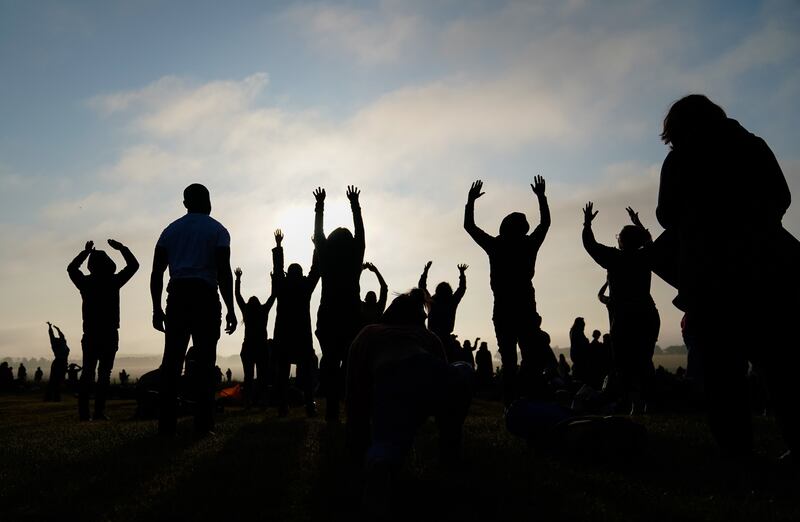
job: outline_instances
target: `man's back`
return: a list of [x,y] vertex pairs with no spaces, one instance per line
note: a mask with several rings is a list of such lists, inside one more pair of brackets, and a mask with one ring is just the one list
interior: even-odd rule
[[217,271],[216,248],[230,246],[230,235],[223,225],[208,215],[200,213],[187,213],[164,229],[156,245],[166,250],[170,276],[171,279],[203,279],[215,287],[217,283]]

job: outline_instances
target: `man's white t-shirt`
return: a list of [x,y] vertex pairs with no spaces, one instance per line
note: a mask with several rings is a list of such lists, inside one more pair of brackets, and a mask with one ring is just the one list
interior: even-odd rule
[[166,227],[158,239],[157,246],[165,249],[167,253],[170,279],[198,278],[204,280],[217,287],[217,274],[216,251],[217,247],[230,247],[230,235],[223,225],[208,215],[200,213],[188,213]]

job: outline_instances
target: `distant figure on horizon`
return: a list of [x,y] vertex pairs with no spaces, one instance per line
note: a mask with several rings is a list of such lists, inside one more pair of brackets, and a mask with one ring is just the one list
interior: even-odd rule
[[472,342],[469,340],[464,340],[462,348],[462,359],[470,365],[474,370],[475,366],[475,360],[474,353],[477,349],[480,338],[476,338],[474,342]]
[[761,370],[773,401],[776,417],[789,451],[781,461],[797,466],[800,443],[800,388],[796,385],[800,357],[790,325],[796,320],[800,290],[800,244],[782,225],[782,218],[792,202],[789,187],[779,164],[766,142],[726,115],[723,109],[702,95],[692,94],[674,102],[663,121],[662,141],[671,147],[662,166],[656,215],[665,232],[656,242],[660,256],[655,271],[679,290],[675,304],[686,313],[684,334],[691,339],[691,347],[701,358],[711,431],[726,456],[750,456],[754,448],[747,379],[748,359]]
[[[120,290],[133,276],[139,268],[139,263],[128,247],[113,239],[107,239],[108,245],[121,253],[127,265],[116,274],[116,265],[106,252],[95,249],[93,241],[88,241],[83,249],[70,263],[67,268],[68,275],[80,292],[82,299],[83,335],[81,342],[83,359],[78,402],[79,418],[82,422],[91,420],[89,401],[94,386],[94,420],[108,420],[105,411],[106,400],[115,357],[119,347],[120,307]],[[80,266],[88,259],[89,276],[81,273]],[[97,382],[95,387],[95,374],[97,374]]]
[[569,332],[570,346],[570,358],[572,362],[572,375],[575,380],[585,384],[591,384],[591,355],[589,351],[590,344],[588,339],[585,334],[585,321],[583,317],[576,317]]
[[631,404],[631,413],[643,412],[652,392],[654,369],[652,360],[660,328],[660,316],[650,293],[652,258],[652,239],[650,233],[642,224],[637,213],[631,207],[625,208],[633,224],[624,226],[618,236],[618,249],[597,243],[592,230],[592,222],[599,211],[593,211],[593,202],[588,202],[583,211],[584,217],[582,237],[584,248],[597,264],[606,269],[609,293],[610,334],[614,340],[613,347],[614,374],[623,404]]
[[562,380],[567,381],[570,377],[571,368],[569,364],[566,359],[565,355],[562,352],[558,357],[558,372],[559,376]]
[[[48,327],[48,333],[50,344],[54,357],[51,366],[44,400],[57,402],[61,400],[61,390],[67,373],[68,365],[68,358],[70,350],[67,344],[67,340],[59,327],[47,321]],[[53,331],[54,327],[58,333],[57,337]]]
[[128,385],[129,379],[129,375],[124,368],[119,372],[119,377],[120,385],[124,387]]
[[494,376],[492,355],[489,351],[487,342],[482,342],[475,356],[478,385],[483,387],[491,385]]
[[273,249],[273,291],[277,298],[274,337],[276,364],[276,382],[278,409],[279,416],[285,417],[289,412],[288,390],[292,363],[296,365],[296,382],[303,392],[307,417],[315,417],[317,412],[313,396],[314,376],[316,369],[316,361],[313,344],[310,310],[311,297],[320,279],[318,255],[315,247],[309,274],[304,277],[301,265],[292,262],[284,274],[285,259],[282,246],[283,234],[279,228],[274,234],[276,245]]
[[231,368],[228,368],[225,373],[225,376],[227,384],[231,384],[232,382],[232,372]]
[[[172,223],[161,233],[155,248],[150,284],[153,308],[153,325],[156,330],[166,333],[159,398],[159,434],[170,437],[175,434],[177,423],[177,403],[178,381],[191,337],[196,356],[193,383],[193,397],[197,402],[194,420],[194,430],[200,435],[212,432],[214,427],[213,411],[214,407],[215,381],[219,376],[215,373],[216,347],[220,336],[221,312],[218,289],[226,306],[225,331],[230,335],[236,330],[237,322],[233,300],[233,279],[230,266],[230,235],[222,224],[210,217],[211,205],[208,189],[201,184],[191,184],[183,192],[183,203],[187,211],[185,215]],[[170,275],[166,315],[162,307],[163,275],[168,266]]]
[[428,323],[428,328],[439,337],[444,346],[448,361],[452,362],[462,358],[455,348],[455,344],[450,341],[450,336],[454,331],[457,309],[466,291],[466,279],[465,272],[469,265],[463,264],[456,265],[459,271],[459,285],[455,292],[449,283],[444,281],[437,284],[434,294],[430,295],[427,286],[428,273],[433,261],[427,261],[419,280],[418,286],[424,293],[429,302]]
[[41,383],[43,376],[43,372],[41,368],[42,367],[37,367],[37,368],[34,374],[34,383],[39,384]]
[[[241,293],[241,280],[243,272],[238,266],[234,271],[235,277],[235,298],[241,312],[244,325],[244,338],[240,354],[242,362],[244,377],[243,385],[244,403],[248,406],[262,399],[267,389],[269,361],[270,356],[267,345],[268,335],[268,315],[276,299],[274,285],[269,296],[263,305],[256,296],[251,296],[246,303]],[[258,378],[254,378],[256,371]]]
[[533,344],[535,331],[533,321],[537,313],[534,288],[532,282],[537,254],[545,238],[551,223],[549,208],[545,194],[545,180],[540,176],[536,176],[531,187],[538,200],[540,211],[540,223],[531,234],[527,234],[530,226],[524,214],[516,212],[510,214],[503,219],[498,236],[491,236],[475,225],[474,213],[475,201],[484,194],[482,181],[478,180],[471,185],[465,210],[464,228],[478,245],[488,254],[490,265],[490,280],[494,298],[493,320],[503,368],[502,375],[504,404],[508,406],[518,395],[515,383],[517,371],[517,345],[526,346]]
[[362,325],[375,324],[379,323],[386,306],[388,295],[388,286],[380,272],[374,264],[367,262],[363,264],[363,269],[373,272],[378,280],[380,297],[378,297],[373,290],[367,292],[361,306],[361,313]]
[[7,361],[3,361],[0,365],[0,391],[8,391],[13,390],[14,386],[14,377],[13,370]]
[[360,192],[355,186],[348,186],[346,194],[350,204],[354,222],[354,234],[345,228],[337,228],[326,237],[324,233],[324,203],[326,194],[324,189],[318,188],[313,192],[316,200],[314,242],[318,257],[322,283],[322,289],[317,318],[316,334],[323,354],[320,364],[320,384],[326,398],[326,421],[339,422],[340,399],[343,392],[348,348],[361,328],[361,314],[360,281],[365,251],[365,239],[364,226],[359,199]]
[[18,383],[23,384],[27,383],[27,370],[23,363],[20,363],[17,370],[17,379]]

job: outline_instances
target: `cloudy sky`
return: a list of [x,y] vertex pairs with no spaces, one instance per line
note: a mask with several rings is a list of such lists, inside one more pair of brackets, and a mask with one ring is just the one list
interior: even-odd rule
[[[0,0],[0,356],[48,356],[45,320],[62,325],[75,351],[80,337],[80,298],[64,269],[87,239],[115,238],[132,247],[143,267],[123,291],[120,355],[160,354],[163,337],[150,327],[148,278],[154,244],[164,226],[182,214],[181,191],[190,182],[204,182],[212,193],[213,215],[232,231],[232,262],[244,270],[244,293],[266,297],[273,229],[284,229],[287,261],[310,265],[314,187],[327,188],[326,229],[352,225],[345,196],[346,184],[360,186],[367,234],[367,257],[382,270],[393,292],[413,287],[426,260],[432,260],[431,281],[457,282],[456,263],[468,262],[468,289],[455,328],[462,338],[481,336],[494,348],[487,258],[462,229],[463,207],[470,182],[483,178],[487,194],[477,202],[477,223],[493,234],[506,213],[523,210],[535,225],[539,212],[528,184],[537,173],[546,178],[554,222],[539,255],[535,284],[540,312],[555,344],[565,346],[573,317],[585,316],[589,328],[607,329],[606,312],[594,297],[605,276],[580,246],[581,205],[591,198],[600,212],[595,228],[598,239],[609,244],[626,220],[625,206],[632,204],[655,235],[660,231],[654,216],[659,170],[667,149],[659,142],[660,123],[671,102],[688,93],[703,92],[772,147],[793,189],[800,188],[800,2],[594,2],[404,1],[320,3],[266,2],[35,2]],[[675,293],[654,277],[653,293],[662,317],[661,346],[680,343],[679,314],[670,303]],[[220,343],[220,354],[237,354],[243,334],[240,330]],[[787,229],[800,234],[800,212],[793,206],[784,220]],[[362,291],[378,288],[371,274],[363,275]]]

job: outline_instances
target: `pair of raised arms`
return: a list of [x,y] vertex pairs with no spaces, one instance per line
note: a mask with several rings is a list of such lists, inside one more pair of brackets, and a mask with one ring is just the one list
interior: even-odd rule
[[[356,187],[348,184],[346,195],[351,204],[359,202],[360,190]],[[319,187],[312,192],[318,204],[324,202],[326,196],[326,192],[324,188]]]
[[[592,222],[598,213],[600,211],[595,211],[593,202],[589,201],[585,206],[583,210],[584,218],[584,226],[590,227]],[[626,207],[626,210],[633,224],[638,227],[644,228],[644,227],[639,218],[638,213],[633,210],[632,207]]]
[[[478,180],[473,182],[468,194],[468,201],[473,202],[480,197],[485,194],[482,190],[483,186],[482,180]],[[534,179],[534,183],[530,184],[532,191],[539,197],[543,197],[545,194],[546,184],[544,178],[538,174]]]

